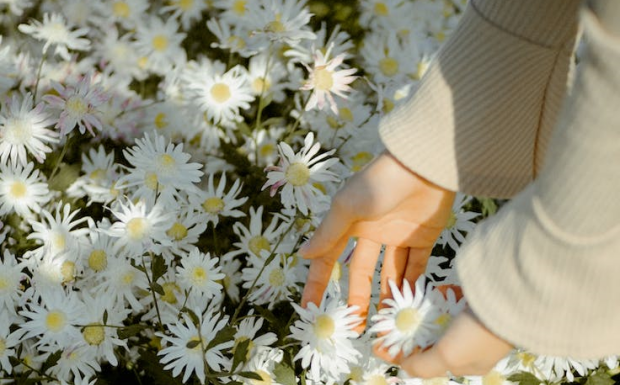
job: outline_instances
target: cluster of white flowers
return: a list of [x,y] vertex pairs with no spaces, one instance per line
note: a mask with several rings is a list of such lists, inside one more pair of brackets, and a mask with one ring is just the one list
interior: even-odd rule
[[[379,119],[414,89],[437,48],[454,27],[463,8],[463,0],[360,0],[356,6],[304,0],[40,0],[0,0],[0,85],[0,383],[89,384],[112,373],[145,377],[142,383],[295,384],[378,384],[415,381],[396,374],[391,365],[371,355],[372,344],[383,344],[393,354],[433,344],[465,304],[455,290],[440,288],[455,283],[450,259],[480,215],[467,210],[477,201],[470,197],[456,199],[453,217],[413,294],[406,281],[401,288],[391,282],[394,298],[381,310],[371,309],[371,326],[362,336],[352,330],[361,320],[345,305],[350,247],[336,265],[323,304],[298,307],[309,264],[297,255],[298,246],[318,224],[338,186],[382,151],[376,128]],[[511,373],[522,370],[548,382],[588,375],[602,363],[540,357],[517,351],[486,378],[459,379],[471,383],[505,380]],[[360,31],[354,38],[333,20],[339,15]],[[614,356],[604,363],[611,368],[618,365]],[[378,296],[378,282],[374,283],[373,298]],[[320,16],[333,22],[318,23]]]

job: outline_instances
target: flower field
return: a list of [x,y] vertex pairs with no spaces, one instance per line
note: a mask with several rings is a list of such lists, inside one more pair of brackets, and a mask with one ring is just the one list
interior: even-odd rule
[[372,344],[382,344],[393,355],[432,345],[464,306],[451,266],[456,250],[479,220],[495,212],[500,201],[457,195],[451,221],[437,242],[425,274],[417,282],[393,288],[394,297],[378,311],[379,283],[375,281],[368,328],[361,336],[352,329],[361,322],[354,309],[347,306],[348,262],[356,240],[352,240],[334,269],[322,303],[299,306],[309,264],[296,251],[316,228],[340,185],[383,151],[377,130],[379,120],[413,92],[437,50],[454,29],[466,3],[460,0],[164,0],[0,0],[0,384],[241,384],[256,385],[369,384],[467,384],[550,383],[612,384],[619,370],[617,356],[598,362],[539,356],[517,349],[487,375],[427,380],[408,378],[402,370],[372,355]]

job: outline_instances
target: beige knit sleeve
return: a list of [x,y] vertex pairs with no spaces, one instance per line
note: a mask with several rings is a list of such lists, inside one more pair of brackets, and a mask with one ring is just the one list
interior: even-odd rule
[[442,47],[412,97],[382,119],[380,126],[381,137],[387,149],[406,166],[427,179],[445,188],[474,195],[501,197],[510,197],[520,190],[535,177],[542,163],[550,134],[566,91],[567,80],[577,28],[577,11],[580,0],[471,0],[467,7],[457,28]]
[[[620,353],[620,312],[617,305],[620,292],[620,148],[620,30],[613,36],[592,12],[583,10],[584,36],[587,46],[584,61],[579,65],[574,89],[563,108],[551,140],[547,159],[538,179],[518,195],[495,216],[481,224],[462,247],[456,261],[457,272],[472,310],[491,331],[508,341],[537,353],[551,355],[568,355],[577,358],[596,358]],[[615,16],[600,19],[620,21],[620,6],[615,2]]]

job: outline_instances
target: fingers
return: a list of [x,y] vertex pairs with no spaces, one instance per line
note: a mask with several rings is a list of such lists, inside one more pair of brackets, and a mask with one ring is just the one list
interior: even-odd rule
[[507,355],[513,348],[511,344],[495,335],[490,331],[468,311],[464,311],[456,318],[444,336],[431,348],[423,352],[411,355],[403,360],[401,366],[410,376],[425,378],[445,376],[448,371],[457,376],[466,375],[483,375],[489,372],[497,362]]
[[425,273],[427,264],[432,250],[432,248],[429,247],[425,248],[409,248],[409,254],[407,258],[407,264],[404,270],[404,279],[407,280],[411,288],[414,289],[415,287],[415,283],[419,276]]
[[306,259],[312,259],[321,257],[333,250],[336,245],[345,235],[353,223],[353,218],[340,208],[335,198],[331,207],[319,226],[310,240],[299,249],[299,254]]
[[381,244],[365,239],[360,238],[357,242],[349,268],[349,297],[348,304],[351,306],[355,305],[359,307],[358,313],[362,319],[362,323],[354,329],[359,333],[363,332],[365,326],[369,308],[373,277],[375,273],[377,262],[381,248]]
[[310,301],[319,306],[325,290],[328,284],[332,274],[333,268],[338,258],[344,250],[348,241],[348,238],[343,238],[335,242],[334,248],[320,258],[316,258],[311,261],[308,275],[302,296],[301,306],[305,308]]
[[390,246],[387,246],[384,253],[383,263],[380,278],[380,291],[379,308],[383,307],[382,303],[384,299],[392,297],[390,288],[388,283],[390,280],[395,282],[398,287],[401,287],[409,252],[407,248],[403,248]]

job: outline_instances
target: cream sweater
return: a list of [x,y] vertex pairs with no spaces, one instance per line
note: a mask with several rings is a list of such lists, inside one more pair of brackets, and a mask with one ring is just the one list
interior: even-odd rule
[[[439,52],[414,95],[382,120],[380,128],[381,137],[388,150],[413,171],[443,187],[479,196],[514,197],[496,216],[487,220],[471,233],[457,256],[457,271],[472,310],[491,331],[515,345],[540,354],[593,358],[620,353],[620,311],[616,308],[620,293],[620,200],[615,195],[620,189],[620,37],[611,33],[619,30],[604,23],[620,20],[620,14],[601,17],[577,0],[470,0],[459,26]],[[578,18],[582,21],[587,47],[573,84],[571,60],[578,28]],[[567,84],[574,85],[568,97]]]

